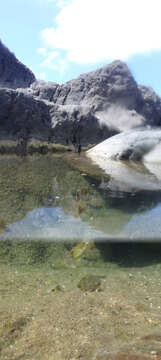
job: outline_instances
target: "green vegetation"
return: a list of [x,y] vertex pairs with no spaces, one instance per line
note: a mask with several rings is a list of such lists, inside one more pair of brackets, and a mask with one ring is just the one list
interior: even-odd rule
[[[18,264],[24,266],[33,265],[35,266],[44,265],[54,269],[63,269],[70,268],[74,264],[79,267],[83,265],[89,260],[91,264],[94,262],[102,262],[102,256],[99,249],[91,242],[83,243],[80,244],[84,244],[84,248],[79,250],[79,245],[78,245],[73,242],[65,242],[65,243],[57,241],[46,241],[31,239],[33,240],[0,240],[0,264],[11,264],[13,265]],[[74,260],[79,258],[79,260],[76,264]],[[74,245],[77,245],[75,248]]]
[[0,216],[0,233],[6,230],[7,226],[7,225],[6,221],[2,218]]
[[72,151],[72,147],[67,146],[60,144],[54,144],[46,142],[35,140],[28,141],[28,143],[20,142],[22,143],[12,140],[1,140],[0,143],[0,154],[3,155],[10,154],[14,154],[22,156],[24,156],[28,154],[33,155],[31,154],[38,153],[44,155],[48,153],[54,153],[61,152]]

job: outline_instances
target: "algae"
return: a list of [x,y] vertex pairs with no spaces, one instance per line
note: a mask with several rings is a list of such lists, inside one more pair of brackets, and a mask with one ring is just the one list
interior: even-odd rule
[[91,241],[83,241],[79,243],[74,247],[72,249],[70,252],[72,256],[74,259],[78,259],[82,257],[87,251],[89,249],[93,247],[94,245],[95,244]]

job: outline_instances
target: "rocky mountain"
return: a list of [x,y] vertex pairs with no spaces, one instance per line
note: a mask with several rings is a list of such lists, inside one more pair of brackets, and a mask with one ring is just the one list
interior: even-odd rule
[[9,49],[0,41],[0,87],[4,87],[16,89],[16,88],[25,87],[25,88],[30,86],[33,81],[35,81],[35,77],[31,70],[30,70],[19,61],[17,59],[13,53],[11,53]]
[[32,72],[17,60],[1,42],[0,44],[0,127],[1,135],[11,137],[16,136],[21,129],[29,128],[32,135],[43,139],[49,138],[51,141],[65,143],[73,142],[84,144],[97,143],[107,138],[116,133],[143,125],[161,125],[161,100],[153,90],[148,87],[137,84],[126,64],[117,60],[106,66],[90,73],[81,75],[76,79],[70,81],[62,85],[52,82],[37,81]]

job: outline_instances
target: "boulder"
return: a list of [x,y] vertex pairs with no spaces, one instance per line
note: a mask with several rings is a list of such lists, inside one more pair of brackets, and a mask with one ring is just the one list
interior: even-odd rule
[[110,181],[106,182],[102,181],[101,188],[104,189],[110,189],[110,191],[116,191],[131,192],[147,190],[156,191],[161,190],[161,159],[160,155],[161,151],[161,129],[142,128],[129,131],[116,135],[102,142],[86,152],[87,156],[91,158],[106,174],[110,175]]
[[116,135],[102,142],[86,152],[88,156],[94,159],[102,158],[105,162],[107,159],[118,160],[131,160],[136,161],[140,160],[147,161],[149,160],[155,162],[160,162],[161,160],[158,150],[161,146],[161,128],[147,128],[146,127],[127,131]]

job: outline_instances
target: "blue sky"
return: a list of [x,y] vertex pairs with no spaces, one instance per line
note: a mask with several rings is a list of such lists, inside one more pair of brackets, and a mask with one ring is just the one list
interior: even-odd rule
[[1,2],[0,29],[0,37],[3,43],[16,55],[18,59],[31,68],[37,78],[60,83],[64,82],[76,77],[80,74],[96,69],[116,59],[121,59],[127,63],[137,82],[150,86],[161,96],[161,23],[160,19],[161,9],[161,0],[137,0],[133,1],[127,0],[13,0],[6,0]]

